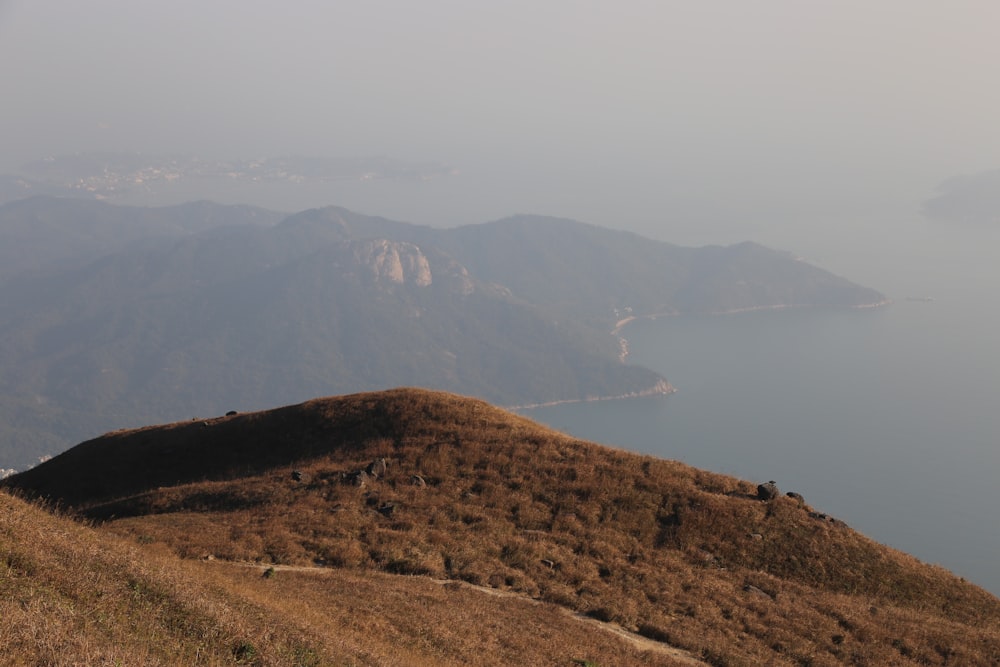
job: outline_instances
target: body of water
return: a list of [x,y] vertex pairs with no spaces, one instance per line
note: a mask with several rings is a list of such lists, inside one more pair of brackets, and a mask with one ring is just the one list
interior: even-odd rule
[[[626,328],[633,362],[662,372],[680,390],[672,396],[554,406],[525,412],[528,416],[577,436],[757,481],[776,480],[781,489],[798,491],[816,508],[839,518],[877,540],[948,568],[1000,595],[1000,483],[1000,311],[996,304],[1000,283],[1000,229],[966,228],[935,224],[892,206],[862,215],[767,216],[755,221],[742,215],[707,225],[676,212],[665,217],[607,202],[581,197],[579,187],[560,188],[551,180],[511,183],[511,173],[473,172],[423,182],[361,181],[265,187],[234,183],[212,189],[211,198],[293,211],[334,202],[352,209],[410,221],[447,225],[496,219],[517,210],[573,216],[595,224],[622,225],[644,234],[684,245],[727,244],[749,239],[804,255],[807,260],[887,293],[896,302],[888,308],[865,311],[797,310],[639,321]],[[162,194],[162,203],[197,198],[181,185]]]
[[580,437],[756,481],[776,480],[780,490],[800,492],[815,509],[831,514],[878,541],[942,566],[1000,595],[1000,484],[996,483],[1000,467],[1000,358],[994,282],[980,279],[991,248],[980,248],[963,262],[938,264],[938,290],[930,302],[896,295],[894,305],[876,310],[794,310],[637,321],[625,331],[632,350],[630,361],[662,372],[679,391],[664,397],[560,405],[526,411],[529,417]]

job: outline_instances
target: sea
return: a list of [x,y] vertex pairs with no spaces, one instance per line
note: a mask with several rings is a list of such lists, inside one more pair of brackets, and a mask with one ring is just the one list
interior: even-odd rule
[[[750,209],[695,216],[670,208],[669,201],[630,208],[620,201],[602,203],[602,189],[552,188],[549,179],[530,187],[496,188],[511,175],[484,173],[417,183],[357,182],[273,191],[259,199],[260,189],[212,190],[215,201],[257,204],[288,211],[335,202],[353,210],[414,222],[450,225],[482,222],[511,214],[512,198],[522,203],[520,210],[570,217],[599,225],[629,229],[654,239],[690,246],[754,241],[801,256],[804,260],[886,294],[894,303],[884,308],[853,310],[796,309],[634,321],[623,330],[631,351],[627,361],[660,371],[678,390],[673,395],[558,405],[523,411],[529,417],[579,437],[760,482],[774,480],[782,491],[798,491],[815,510],[837,517],[877,541],[944,567],[1000,596],[1000,318],[1000,219],[973,224],[930,220],[919,214],[919,196],[898,201],[831,202],[752,216]],[[186,193],[165,193],[171,200]]]
[[631,352],[628,361],[660,371],[678,390],[672,395],[556,405],[523,411],[526,416],[581,438],[670,459],[757,482],[774,480],[782,491],[798,491],[813,508],[838,518],[877,541],[946,568],[1000,596],[1000,322],[998,265],[1000,237],[996,231],[942,229],[924,225],[910,238],[903,234],[859,251],[856,237],[839,252],[834,242],[826,250],[829,262],[850,264],[855,274],[870,274],[866,284],[890,292],[893,303],[887,307],[855,310],[794,309],[634,321],[624,331]]

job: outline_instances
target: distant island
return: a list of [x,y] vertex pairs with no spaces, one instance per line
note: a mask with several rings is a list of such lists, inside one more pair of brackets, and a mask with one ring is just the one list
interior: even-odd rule
[[992,226],[1000,225],[1000,168],[981,172],[953,177],[939,185],[933,196],[925,201],[922,208],[924,216],[934,221],[957,224]]

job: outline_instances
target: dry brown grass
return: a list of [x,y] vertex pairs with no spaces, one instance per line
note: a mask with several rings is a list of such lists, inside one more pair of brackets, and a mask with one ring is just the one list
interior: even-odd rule
[[190,576],[174,557],[131,546],[120,539],[48,513],[5,494],[0,494],[0,633],[0,654],[4,665],[168,665],[179,664],[226,665],[257,660],[276,665],[304,664],[302,656],[326,657],[315,637],[291,624],[283,624],[263,606],[254,605],[208,579]]
[[[62,499],[83,515],[104,521],[103,528],[153,547],[164,546],[183,557],[335,568],[361,578],[380,572],[460,580],[550,602],[688,650],[714,665],[937,664],[1000,664],[1000,601],[942,570],[875,543],[842,524],[819,520],[790,498],[764,502],[754,499],[755,484],[685,466],[577,441],[477,401],[421,390],[397,390],[314,401],[277,411],[114,434],[91,442],[13,480],[22,490]],[[343,476],[378,457],[390,460],[388,475],[361,488],[344,483]],[[398,645],[420,630],[405,625]],[[427,480],[425,488],[410,484],[415,473]],[[446,614],[429,617],[446,626],[453,622]],[[606,664],[631,664],[615,656]],[[395,602],[379,613],[392,616]]]
[[686,663],[594,631],[552,605],[531,604],[527,599],[500,599],[461,587],[443,586],[425,578],[402,577],[371,571],[311,569],[307,572],[280,571],[265,579],[263,567],[240,567],[220,561],[183,561],[155,545],[140,545],[50,514],[4,493],[0,498],[0,665],[389,665],[393,666],[539,664],[659,665],[669,667]]

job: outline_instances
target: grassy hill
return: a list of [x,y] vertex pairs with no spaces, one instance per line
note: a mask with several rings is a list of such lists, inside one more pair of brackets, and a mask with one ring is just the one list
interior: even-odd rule
[[0,207],[0,421],[0,468],[22,469],[85,438],[113,427],[156,423],[233,409],[254,410],[317,396],[415,385],[477,396],[501,405],[523,405],[670,390],[661,374],[623,362],[624,342],[611,333],[630,317],[795,306],[850,308],[884,302],[883,295],[778,252],[748,242],[730,247],[685,248],[570,220],[527,215],[446,230],[358,214],[334,206],[285,215],[244,206],[223,206],[204,202],[161,208],[120,207],[94,201],[35,197]]
[[398,666],[527,664],[692,665],[682,653],[621,635],[564,612],[561,608],[526,599],[488,595],[471,587],[376,572],[338,569],[278,570],[275,576],[262,576],[268,569],[214,561],[181,560],[158,545],[119,537],[75,522],[0,492],[0,662],[4,665],[264,665],[310,667],[325,665],[385,665]]
[[[1000,657],[1000,600],[949,573],[874,542],[795,497],[758,500],[757,484],[573,439],[479,401],[426,390],[404,389],[316,400],[275,410],[112,433],[86,443],[3,483],[8,489],[56,502],[96,526],[52,529],[73,544],[113,533],[112,544],[184,572],[194,585],[272,610],[285,611],[274,648],[233,629],[221,644],[246,641],[276,657],[288,646],[305,646],[331,664],[353,664],[336,656],[322,638],[361,626],[384,628],[364,646],[413,648],[414,664],[495,664],[507,659],[522,664],[636,664],[787,665],[996,664]],[[0,542],[9,553],[35,548],[32,537],[8,529]],[[318,595],[328,613],[295,615],[285,604],[310,604]],[[597,636],[617,627],[653,642],[644,648],[628,639]],[[297,602],[257,593],[278,581]],[[585,641],[588,632],[615,653],[600,654]],[[337,595],[352,588],[378,587],[355,598]],[[392,664],[388,647],[367,664]],[[274,577],[261,579],[261,569],[272,568]],[[331,587],[317,583],[316,577],[330,577]],[[527,637],[547,639],[508,646]],[[39,512],[20,503],[17,513]],[[594,628],[566,612],[583,614]],[[425,636],[428,618],[437,630]]]

